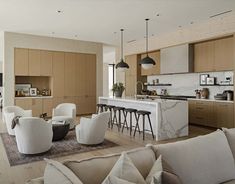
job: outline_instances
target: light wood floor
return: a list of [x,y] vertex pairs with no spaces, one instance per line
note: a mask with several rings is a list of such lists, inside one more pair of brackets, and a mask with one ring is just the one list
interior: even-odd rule
[[[57,158],[54,159],[60,161],[67,159],[81,159],[96,156],[114,153],[117,153],[134,148],[143,146],[149,143],[156,144],[175,141],[185,139],[192,137],[209,133],[213,131],[212,129],[208,129],[201,127],[194,126],[190,126],[190,135],[187,137],[165,141],[154,141],[151,136],[147,136],[145,141],[142,140],[142,137],[137,135],[135,138],[129,136],[127,132],[122,133],[118,133],[117,130],[107,131],[106,135],[106,139],[107,139],[116,143],[121,146],[111,148],[84,153]],[[23,184],[29,179],[35,178],[43,176],[45,165],[44,161],[35,162],[23,165],[16,166],[10,167],[8,161],[3,144],[0,138],[0,184]],[[0,132],[6,132],[6,128],[4,123],[0,119]]]

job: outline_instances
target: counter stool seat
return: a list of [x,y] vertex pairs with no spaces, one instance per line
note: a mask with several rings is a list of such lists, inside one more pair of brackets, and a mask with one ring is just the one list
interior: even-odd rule
[[137,109],[129,108],[127,108],[123,111],[128,112],[137,112]]
[[105,111],[105,107],[108,105],[100,103],[99,103],[95,106],[97,106],[97,114],[100,112],[104,112]]
[[123,107],[115,106],[113,109],[117,111],[118,110],[124,110],[126,108]]
[[145,116],[147,116],[148,120],[152,135],[152,136],[154,140],[154,135],[151,122],[150,116],[151,112],[143,110],[140,110],[136,112],[138,116],[137,119],[137,124],[134,131],[134,137],[137,129],[138,126],[139,128],[139,120],[141,115],[143,119],[143,140],[145,140],[145,130],[146,132],[145,125]]

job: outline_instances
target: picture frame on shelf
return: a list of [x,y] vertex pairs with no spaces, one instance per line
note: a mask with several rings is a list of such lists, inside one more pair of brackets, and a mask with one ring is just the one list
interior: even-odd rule
[[215,81],[216,83],[215,78],[216,77],[207,77],[206,82],[207,85],[215,85]]
[[29,90],[30,96],[37,96],[37,88],[30,88],[30,92]]
[[209,76],[209,74],[201,74],[200,77],[200,85],[207,85],[207,79]]

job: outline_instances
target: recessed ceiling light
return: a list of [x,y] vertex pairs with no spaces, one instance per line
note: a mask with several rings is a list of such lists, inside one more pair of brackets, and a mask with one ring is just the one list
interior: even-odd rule
[[180,25],[177,27],[182,28],[182,26]]
[[50,33],[53,34],[55,34],[55,32]]
[[154,36],[154,34],[151,35]]
[[156,16],[160,16],[159,12],[157,15],[156,13]]
[[193,20],[192,22],[191,20],[190,24],[194,24]]
[[113,34],[117,34],[117,32],[113,32]]
[[78,35],[75,35],[75,37],[78,37]]
[[57,10],[57,13],[62,13],[62,10]]

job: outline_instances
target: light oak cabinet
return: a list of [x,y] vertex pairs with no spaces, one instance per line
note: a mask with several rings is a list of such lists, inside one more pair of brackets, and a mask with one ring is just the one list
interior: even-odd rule
[[64,52],[53,52],[53,85],[52,89],[53,97],[64,97],[65,93],[64,92],[65,86],[64,88],[65,80],[65,74],[64,70],[65,66],[64,56]]
[[141,76],[141,68],[138,62],[141,58],[140,59],[140,55],[128,55],[130,56],[126,56],[125,59],[126,63],[128,64],[130,68],[125,72],[125,95],[128,96],[133,96],[141,90],[139,84],[137,89],[137,81],[142,81]]
[[221,39],[203,42],[194,44],[194,71],[197,72],[201,72],[220,71],[233,70],[233,37],[227,37]]
[[[156,52],[152,52],[148,54],[150,58],[151,57],[156,63],[156,65],[155,65],[151,68],[146,70],[146,69],[141,68],[141,75],[144,76],[155,75],[159,75],[160,73],[160,51],[154,51]],[[146,54],[142,54],[141,56],[141,60],[142,59],[146,57]]]
[[233,116],[234,107],[233,109],[233,103],[223,102],[218,102],[198,100],[189,100],[189,123],[194,124],[206,126],[217,128],[221,128],[223,127],[230,128],[234,127]]
[[40,76],[41,72],[40,54],[40,50],[37,50],[29,49],[29,67],[28,65],[29,69],[29,76]]
[[76,54],[74,53],[65,53],[65,69],[64,67],[65,83],[64,88],[65,92],[65,96],[67,97],[71,97],[76,96],[76,86],[75,88],[76,82]]
[[38,98],[23,98],[21,99],[16,99],[15,101],[15,105],[20,107],[26,110],[32,110],[32,113],[33,117],[39,117],[42,113],[43,112],[42,107],[42,99]]
[[14,63],[14,69],[15,75],[20,76],[25,76],[29,74],[28,71],[29,73],[29,50],[27,49],[19,48],[15,48],[14,57],[15,62]]
[[50,118],[52,115],[53,103],[53,99],[42,99],[42,113],[47,113],[47,114]]
[[52,66],[53,68],[53,52],[49,51],[47,51],[41,50],[40,53],[41,58],[40,59],[40,75],[43,76],[52,76],[53,71]]
[[234,58],[233,53],[234,55],[233,49],[234,45],[233,44],[233,37],[227,37],[229,38],[220,39],[215,41],[214,44],[214,67],[215,71],[233,70],[233,62]]
[[190,123],[201,125],[203,125],[213,127],[217,127],[217,125],[214,116],[214,104],[213,102],[199,101],[189,101],[189,119]]
[[230,103],[216,102],[214,103],[215,107],[215,114],[217,126],[219,128],[225,127],[228,128],[233,128],[234,126],[234,115],[233,117],[234,111],[234,104]]

